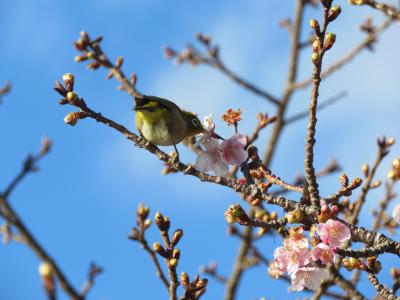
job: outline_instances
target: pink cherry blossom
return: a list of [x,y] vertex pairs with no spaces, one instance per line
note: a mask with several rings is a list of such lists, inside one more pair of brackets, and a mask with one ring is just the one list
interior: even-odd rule
[[211,113],[204,117],[203,122],[203,126],[205,130],[205,132],[201,134],[200,133],[199,143],[201,144],[205,144],[209,142],[214,134],[215,126],[215,124],[213,120],[213,114]]
[[351,235],[349,227],[343,223],[335,220],[330,219],[325,223],[319,223],[317,229],[317,233],[321,239],[323,243],[327,244],[333,248],[341,247],[346,241],[350,239]]
[[395,206],[392,213],[392,217],[396,222],[400,224],[400,204],[399,204]]
[[297,270],[297,269],[306,265],[310,262],[310,251],[306,248],[301,249],[291,248],[290,250],[285,247],[277,247],[274,252],[274,259],[277,263],[276,267],[278,268],[280,272],[288,272],[289,274]]
[[293,227],[289,229],[289,237],[286,238],[283,243],[285,247],[288,251],[295,251],[307,249],[309,244],[307,237],[303,234],[303,228],[301,227]]
[[216,140],[210,139],[209,141],[203,144],[206,149],[205,153],[203,151],[198,154],[195,164],[195,168],[201,171],[206,172],[212,171],[218,176],[223,176],[227,174],[229,170],[228,165],[223,157],[223,151],[221,147]]
[[323,243],[319,243],[313,250],[312,249],[311,256],[314,261],[318,261],[319,260],[324,264],[330,263],[331,262],[335,262],[335,254],[332,248],[329,246]]
[[211,113],[209,114],[203,118],[203,120],[204,128],[209,131],[214,130],[215,128],[215,124],[213,120],[213,114]]
[[292,251],[288,251],[286,256],[287,264],[286,269],[287,267],[287,272],[290,274],[294,272],[300,268],[306,266],[310,261],[310,252],[307,248],[302,250]]
[[247,151],[243,148],[246,146],[247,142],[247,138],[245,135],[239,134],[235,134],[235,135],[228,139],[222,142],[221,147],[223,151],[223,157],[228,164],[239,165],[241,164],[247,159],[248,155]]
[[281,276],[284,275],[285,271],[282,271],[280,262],[277,261],[277,260],[273,260],[269,262],[268,270],[269,276],[275,279],[277,279]]
[[298,269],[291,274],[291,286],[289,289],[292,291],[302,291],[305,287],[313,291],[317,290],[320,286],[323,280],[327,279],[330,275],[326,269],[310,266],[306,266],[308,267],[303,267]]

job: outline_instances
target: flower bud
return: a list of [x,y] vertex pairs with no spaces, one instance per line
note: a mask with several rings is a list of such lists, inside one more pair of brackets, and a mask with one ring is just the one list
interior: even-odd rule
[[183,287],[185,287],[189,285],[190,283],[190,279],[187,273],[186,272],[182,272],[180,276],[180,280]]
[[178,259],[180,258],[180,250],[176,248],[174,250],[173,248],[172,256],[173,258]]
[[170,47],[166,47],[163,49],[164,57],[165,59],[169,59],[177,56],[177,52],[171,48]]
[[95,54],[94,52],[90,51],[86,53],[87,57],[90,59],[94,59],[96,55]]
[[163,248],[161,244],[157,242],[153,243],[153,250],[157,252],[161,250]]
[[247,224],[250,220],[246,213],[243,209],[239,204],[233,204],[224,213],[226,221],[229,223],[227,224],[232,224],[237,222],[242,225]]
[[362,5],[366,4],[366,0],[348,0],[349,4],[356,5]]
[[328,21],[331,22],[333,21],[340,15],[341,11],[341,7],[337,5],[333,5],[335,6],[332,6],[329,12]]
[[69,125],[74,126],[76,125],[79,119],[78,113],[76,112],[72,112],[70,113],[66,116],[64,118],[64,123]]
[[396,172],[393,170],[392,170],[388,172],[387,177],[391,180],[395,180],[396,178]]
[[87,44],[83,42],[83,40],[82,39],[78,39],[75,43],[74,41],[74,47],[77,49],[75,50],[82,51],[86,50],[87,46]]
[[89,35],[88,35],[86,31],[81,31],[80,34],[80,39],[85,43],[89,43],[90,41]]
[[372,189],[379,187],[381,184],[382,183],[381,180],[377,180],[371,184],[370,187]]
[[396,268],[391,268],[390,270],[390,274],[392,277],[392,278],[396,280],[397,279],[400,277],[400,269]]
[[43,278],[45,277],[47,278],[52,276],[53,274],[53,269],[51,264],[47,262],[42,262],[39,266],[38,273],[39,271],[39,275]]
[[324,47],[327,51],[328,50],[332,47],[336,40],[336,35],[333,33],[327,33],[325,37],[325,40]]
[[163,222],[164,218],[161,212],[156,212],[155,215],[154,220],[155,218],[155,222],[157,226],[161,226]]
[[119,56],[116,61],[115,67],[119,69],[120,68],[122,67],[124,61],[123,57]]
[[318,36],[320,33],[320,26],[317,20],[315,19],[311,19],[310,22],[310,26],[316,33]]
[[168,256],[167,252],[166,251],[160,243],[156,242],[154,243],[153,244],[153,249],[156,253],[165,258],[169,257]]
[[171,240],[171,246],[173,247],[178,244],[183,235],[183,230],[181,229],[177,229],[173,234],[173,236]]
[[87,117],[87,114],[84,112],[72,112],[65,116],[64,119],[65,124],[67,124],[73,126],[77,123],[79,119],[83,119]]
[[318,39],[316,39],[312,44],[312,48],[314,53],[318,53],[320,49],[320,47]]
[[354,269],[359,269],[361,268],[363,264],[357,259],[352,257],[348,257],[343,259],[342,264],[346,269],[350,271]]
[[88,60],[88,56],[84,54],[82,55],[76,55],[74,59],[74,61],[79,63],[80,62]]
[[367,164],[363,164],[362,169],[362,171],[365,177],[368,177],[369,173],[369,165]]
[[142,219],[143,220],[147,218],[149,214],[150,210],[149,208],[144,206],[143,203],[140,203],[137,210],[137,214],[138,218]]
[[134,240],[138,240],[139,236],[139,232],[138,232],[137,228],[133,227],[131,231],[131,233],[128,237],[128,239]]
[[43,137],[41,141],[42,146],[41,144],[40,154],[43,155],[49,152],[52,146],[52,142],[49,138],[45,137]]
[[343,187],[347,187],[349,183],[349,180],[347,175],[345,174],[341,174],[340,177],[340,182]]
[[74,75],[70,73],[67,73],[63,75],[63,80],[66,86],[68,91],[71,92],[73,91],[74,81]]
[[287,214],[286,216],[288,223],[292,224],[296,223],[300,223],[304,218],[304,217],[303,213],[299,210],[293,210],[288,213]]
[[358,178],[356,178],[352,181],[348,187],[351,190],[353,190],[359,187],[362,183],[362,179],[357,177]]
[[387,143],[388,146],[391,146],[395,144],[395,139],[393,138],[388,138]]
[[204,289],[207,285],[208,281],[205,277],[204,279],[199,280],[196,285],[196,289],[201,290],[199,289]]
[[168,261],[168,266],[174,268],[176,268],[178,264],[178,259],[173,258]]
[[268,228],[260,227],[257,232],[257,235],[260,236],[261,236],[267,233],[268,232]]
[[313,52],[311,56],[311,59],[314,64],[317,64],[319,61],[320,57],[319,53],[315,52]]
[[151,225],[152,221],[150,219],[146,219],[143,224],[144,228],[145,229],[149,228]]
[[78,99],[78,97],[76,93],[72,91],[71,91],[67,93],[67,98],[68,102],[72,104],[72,103]]
[[400,158],[396,159],[392,162],[392,165],[394,169],[400,169]]
[[44,286],[44,288],[50,299],[54,298],[55,294],[55,282],[54,278],[53,273],[54,272],[52,266],[49,262],[42,262],[39,266],[38,270]]
[[97,70],[101,65],[101,63],[100,62],[96,60],[97,61],[93,61],[87,65],[87,69],[92,70]]

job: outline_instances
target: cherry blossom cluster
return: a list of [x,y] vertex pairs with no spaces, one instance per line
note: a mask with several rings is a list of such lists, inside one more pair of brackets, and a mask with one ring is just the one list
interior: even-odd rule
[[[293,227],[289,229],[289,234],[283,241],[283,246],[276,248],[274,252],[274,259],[270,262],[268,271],[270,276],[276,279],[287,273],[290,275],[291,283],[290,291],[301,291],[305,288],[315,291],[320,286],[321,282],[329,277],[329,273],[325,266],[326,264],[335,262],[336,258],[335,249],[343,246],[346,241],[350,239],[350,230],[346,225],[339,221],[330,219],[325,223],[321,223],[313,227],[309,234],[313,235],[311,244],[303,231],[303,227]],[[310,251],[309,247],[310,244],[315,246]]]
[[[233,136],[219,143],[220,136],[215,133],[215,125],[212,114],[208,114],[204,119],[203,125],[206,130],[206,132],[202,134],[199,139],[199,143],[205,148],[205,151],[201,151],[196,158],[195,167],[199,170],[205,172],[213,171],[216,176],[225,176],[229,171],[229,165],[241,165],[248,157],[247,151],[245,149],[247,142],[247,136],[236,132]],[[236,116],[240,119],[240,113],[236,112]],[[237,129],[237,121],[232,121]]]

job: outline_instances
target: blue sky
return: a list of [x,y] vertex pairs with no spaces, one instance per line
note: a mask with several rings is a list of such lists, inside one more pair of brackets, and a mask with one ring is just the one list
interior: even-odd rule
[[[194,178],[181,175],[160,176],[161,163],[150,154],[134,147],[119,134],[90,120],[84,120],[74,127],[64,126],[63,117],[72,110],[58,105],[58,97],[51,89],[56,79],[61,79],[63,73],[72,72],[76,77],[76,89],[90,106],[134,130],[131,102],[127,95],[116,90],[116,81],[105,81],[105,71],[88,72],[84,65],[73,62],[76,51],[71,45],[81,30],[104,37],[103,48],[110,57],[124,56],[126,73],[135,72],[139,75],[138,87],[142,92],[172,99],[180,106],[198,112],[200,116],[213,112],[218,117],[228,108],[241,108],[244,114],[240,130],[250,134],[256,125],[255,115],[260,111],[274,114],[274,107],[236,86],[225,77],[206,67],[176,66],[163,59],[161,48],[167,44],[180,49],[193,40],[197,31],[209,33],[221,46],[222,57],[233,70],[279,96],[286,77],[289,39],[287,33],[277,25],[280,20],[292,15],[294,1],[195,1],[125,0],[75,1],[25,1],[4,2],[0,15],[0,84],[11,81],[14,88],[0,107],[0,131],[2,139],[0,183],[2,188],[14,177],[27,153],[39,149],[41,136],[46,135],[54,141],[53,152],[40,163],[40,172],[29,176],[15,192],[10,200],[34,234],[56,260],[77,288],[83,284],[89,264],[93,260],[105,268],[88,299],[166,299],[166,292],[157,278],[150,260],[140,248],[126,238],[135,220],[135,209],[141,201],[170,217],[174,228],[184,228],[185,234],[181,243],[182,256],[178,270],[194,275],[200,266],[216,259],[223,274],[228,275],[237,250],[238,240],[227,236],[223,212],[229,205],[241,201],[235,193],[219,186],[201,183]],[[398,104],[400,89],[396,82],[400,63],[396,59],[399,46],[399,25],[395,25],[382,35],[374,53],[364,52],[349,65],[322,83],[321,99],[326,99],[346,89],[348,96],[318,116],[316,168],[322,168],[332,157],[336,157],[350,177],[361,176],[361,164],[374,160],[376,149],[376,138],[384,134],[399,139]],[[37,270],[39,262],[30,250],[19,244],[0,246],[0,295],[2,299],[45,299]],[[272,166],[273,172],[288,180],[303,169],[304,137],[306,125],[305,120],[285,130]],[[363,39],[356,27],[368,13],[380,22],[383,18],[368,8],[349,7],[345,1],[338,1],[343,7],[343,14],[329,29],[337,33],[337,42],[326,58],[326,63],[334,61]],[[266,267],[258,267],[246,274],[239,290],[238,299],[257,299],[265,295],[268,299],[295,298],[301,294],[288,294],[284,283],[268,279]],[[308,105],[310,90],[296,93],[289,110],[290,114],[304,110]],[[375,206],[382,193],[377,191],[371,194],[363,213],[363,224],[369,226],[371,208]],[[310,52],[302,52],[299,78],[307,78],[311,73]],[[211,280],[206,299],[222,299],[223,287]],[[338,184],[336,177],[321,180],[322,195],[336,191]],[[260,249],[270,257],[279,243],[271,238],[260,242]],[[392,159],[399,156],[399,145],[394,145],[392,154],[386,159],[378,176],[383,179]],[[194,162],[195,156],[180,146],[183,161]],[[256,145],[262,150],[270,132],[265,130]],[[227,136],[231,131],[217,118],[217,129]],[[157,230],[149,231],[149,242],[160,241]],[[307,9],[306,20],[320,15],[319,10]],[[363,276],[362,286],[367,296],[374,294]],[[389,283],[386,269],[380,278]],[[393,256],[387,256],[385,262],[393,265]],[[309,33],[305,22],[304,37]],[[60,291],[60,299],[68,299]]]

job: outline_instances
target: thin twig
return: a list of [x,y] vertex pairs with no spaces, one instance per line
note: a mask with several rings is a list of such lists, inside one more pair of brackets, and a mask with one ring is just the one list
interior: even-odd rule
[[394,20],[400,21],[400,11],[398,10],[394,7],[390,5],[383,3],[378,2],[373,0],[364,0],[364,4],[368,5],[384,13],[385,15]]
[[371,188],[371,184],[374,178],[376,171],[382,160],[387,154],[387,149],[386,145],[382,144],[381,145],[378,140],[378,152],[374,163],[364,183],[359,196],[357,200],[355,201],[353,210],[352,215],[349,221],[352,224],[357,224],[358,222],[358,218],[361,211],[361,209],[366,200],[366,197]]
[[[372,231],[378,231],[378,230],[381,226],[382,221],[386,210],[391,200],[395,198],[396,195],[394,194],[393,189],[394,186],[397,181],[393,181],[391,182],[386,184],[385,193],[385,197],[381,200],[379,204],[380,208],[378,215],[375,218],[375,220],[371,228]],[[351,280],[354,285],[356,285],[359,280],[361,274],[361,270],[360,269],[356,269],[353,275]]]
[[87,295],[94,285],[96,277],[102,273],[103,272],[103,268],[100,267],[93,263],[91,263],[88,271],[87,278],[87,279],[81,291],[81,293],[82,297],[86,297]]

